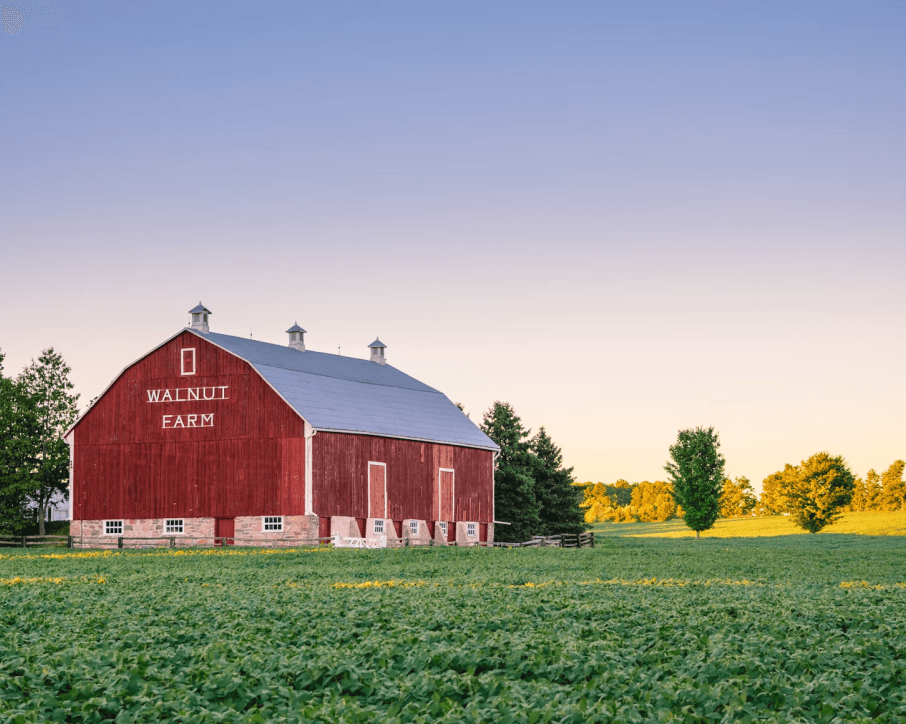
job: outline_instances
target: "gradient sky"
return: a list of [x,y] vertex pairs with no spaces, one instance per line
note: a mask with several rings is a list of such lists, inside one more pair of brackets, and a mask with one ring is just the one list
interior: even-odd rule
[[19,2],[26,23],[0,35],[0,343],[11,375],[51,344],[66,357],[83,406],[131,362],[183,327],[199,298],[213,313],[211,330],[284,344],[293,321],[306,328],[309,349],[367,357],[366,345],[380,334],[392,364],[463,403],[476,422],[494,400],[510,401],[530,429],[545,424],[580,480],[661,479],[678,428],[711,424],[719,431],[729,474],[759,482],[768,474],[823,449],[844,456],[858,475],[906,457],[906,3],[893,0],[580,2],[140,0]]

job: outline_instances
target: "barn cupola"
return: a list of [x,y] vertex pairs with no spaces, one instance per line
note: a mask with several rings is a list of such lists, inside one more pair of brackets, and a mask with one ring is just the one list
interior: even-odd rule
[[370,361],[375,362],[382,365],[386,364],[385,351],[386,346],[377,338],[369,347],[371,351]]
[[305,330],[300,327],[296,322],[292,327],[287,330],[289,337],[289,347],[297,350],[301,352],[305,352],[304,338]]
[[191,316],[191,323],[190,328],[204,333],[209,333],[208,317],[211,313],[200,301],[199,304],[191,310],[189,312]]

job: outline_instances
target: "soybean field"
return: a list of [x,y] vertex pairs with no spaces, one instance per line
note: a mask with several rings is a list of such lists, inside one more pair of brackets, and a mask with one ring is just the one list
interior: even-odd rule
[[0,722],[675,722],[898,722],[906,720],[906,550],[901,537],[825,535],[748,539],[606,538],[594,548],[336,550],[328,548],[288,550],[239,549],[78,552],[20,551],[0,554]]

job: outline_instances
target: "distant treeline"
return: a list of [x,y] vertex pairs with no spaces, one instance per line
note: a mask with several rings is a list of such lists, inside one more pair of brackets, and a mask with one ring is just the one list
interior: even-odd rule
[[[682,517],[682,509],[677,506],[671,484],[663,481],[630,483],[622,478],[611,484],[587,482],[575,484],[584,488],[584,498],[580,506],[585,510],[585,522],[590,523],[607,521],[620,522],[656,522]],[[720,516],[726,518],[760,515],[774,515],[790,513],[787,494],[802,474],[801,467],[787,464],[784,469],[767,476],[762,483],[763,492],[759,499],[749,480],[743,476],[732,479],[725,479],[720,504]],[[906,462],[897,459],[882,475],[871,469],[864,479],[857,477],[851,501],[845,510],[849,512],[876,511],[906,511],[906,483],[903,478]]]

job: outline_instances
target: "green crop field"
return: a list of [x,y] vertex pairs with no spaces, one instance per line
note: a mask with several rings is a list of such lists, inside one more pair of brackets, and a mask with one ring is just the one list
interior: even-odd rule
[[906,715],[906,538],[819,535],[745,539],[605,538],[593,549],[437,549],[253,551],[20,552],[0,555],[0,722],[590,722],[903,722]]

